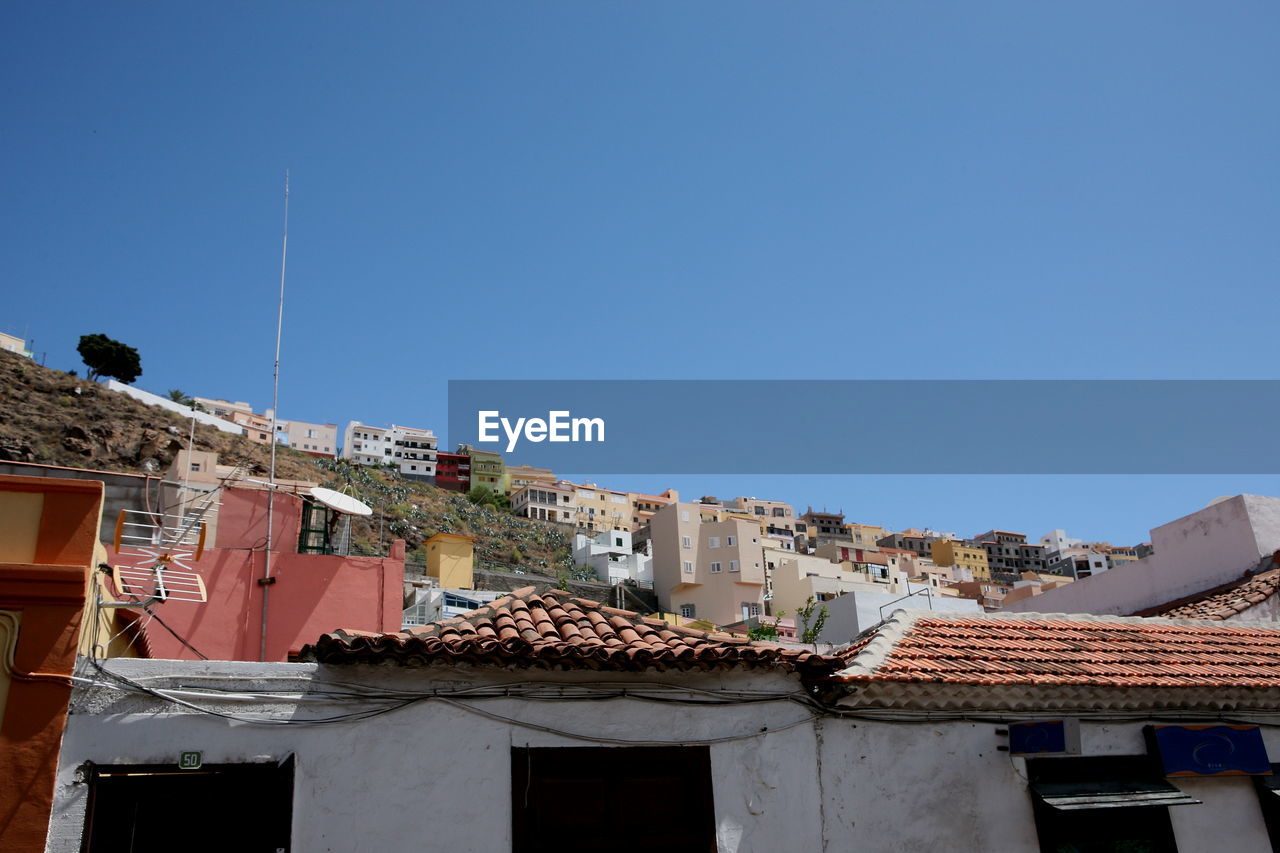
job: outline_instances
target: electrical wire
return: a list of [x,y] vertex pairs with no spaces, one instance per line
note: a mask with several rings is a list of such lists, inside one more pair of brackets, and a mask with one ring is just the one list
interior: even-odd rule
[[150,616],[149,622],[152,618],[163,627],[186,648],[195,654],[202,660],[210,660],[207,656],[194,647],[189,641],[170,626],[153,610],[151,606],[144,606],[143,608]]

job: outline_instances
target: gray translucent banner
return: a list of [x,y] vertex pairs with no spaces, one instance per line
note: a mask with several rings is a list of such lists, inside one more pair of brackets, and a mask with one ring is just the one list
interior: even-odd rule
[[1280,474],[1280,380],[977,380],[973,381],[595,380],[460,380],[449,382],[449,434],[451,441],[501,453],[509,464],[526,464],[558,471],[621,474],[1163,474]]

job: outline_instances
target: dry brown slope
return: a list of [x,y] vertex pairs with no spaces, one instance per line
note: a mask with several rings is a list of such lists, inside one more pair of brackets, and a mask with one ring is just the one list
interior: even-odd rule
[[[85,379],[42,366],[12,353],[0,351],[0,459],[132,473],[162,473],[188,441],[190,421],[159,407],[150,406]],[[349,488],[378,511],[354,530],[358,544],[372,551],[391,538],[404,538],[411,552],[437,531],[454,532],[477,536],[477,556],[484,561],[552,575],[570,564],[568,538],[559,528],[473,505],[462,496],[381,471],[361,468],[338,460],[322,460],[283,447],[277,450],[277,475],[282,478],[315,481],[332,488]],[[218,452],[221,464],[248,461],[252,477],[268,473],[269,448],[197,423],[193,447]]]

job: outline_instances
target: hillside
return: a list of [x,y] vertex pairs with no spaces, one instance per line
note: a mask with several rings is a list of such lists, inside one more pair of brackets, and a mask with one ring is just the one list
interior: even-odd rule
[[[190,421],[161,408],[146,405],[89,380],[43,366],[8,352],[0,351],[0,459],[131,473],[162,474],[189,439]],[[412,555],[435,532],[454,532],[475,536],[478,563],[552,576],[572,566],[568,536],[557,527],[472,504],[463,496],[378,470],[352,465],[341,460],[318,459],[281,446],[277,451],[277,476],[283,479],[310,480],[338,490],[350,485],[353,493],[376,510],[370,519],[357,519],[353,530],[357,547],[371,553],[379,551],[381,541],[404,538]],[[197,423],[194,442],[195,449],[217,451],[221,465],[249,461],[252,476],[266,476],[269,464],[269,447]]]

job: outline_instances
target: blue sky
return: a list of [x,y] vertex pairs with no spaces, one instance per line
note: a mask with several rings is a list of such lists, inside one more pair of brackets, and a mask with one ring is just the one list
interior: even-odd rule
[[[78,335],[102,331],[141,350],[144,387],[270,403],[284,170],[292,177],[281,413],[301,420],[399,422],[443,430],[448,378],[1276,378],[1275,320],[1280,303],[1280,122],[1275,4],[772,3],[277,3],[267,4],[16,4],[0,29],[0,77],[4,82],[0,272],[6,287],[0,329],[30,336],[52,367],[78,367]],[[684,494],[748,493],[843,509],[858,520],[978,532],[994,525],[1127,541],[1226,492],[1280,493],[1280,477],[694,477],[670,479]],[[1091,417],[1087,401],[1044,401],[1043,412]],[[662,484],[596,473],[600,483],[657,490]],[[1136,411],[1104,413],[1125,430],[1142,422]]]

